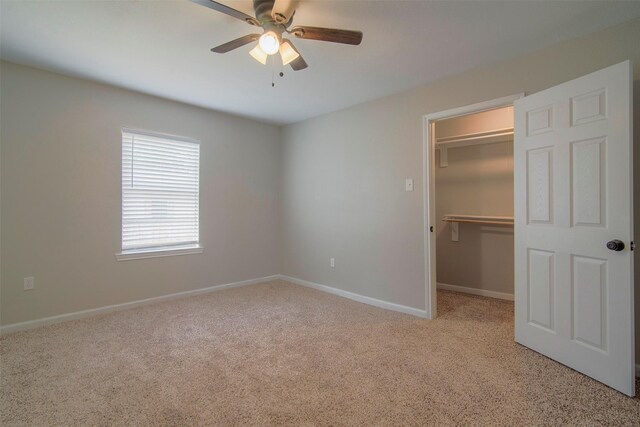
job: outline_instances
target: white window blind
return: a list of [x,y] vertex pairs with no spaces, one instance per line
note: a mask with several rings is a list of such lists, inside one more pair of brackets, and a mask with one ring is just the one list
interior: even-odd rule
[[159,135],[123,129],[122,150],[122,251],[170,249],[183,246],[198,245],[199,239],[199,142],[185,138]]

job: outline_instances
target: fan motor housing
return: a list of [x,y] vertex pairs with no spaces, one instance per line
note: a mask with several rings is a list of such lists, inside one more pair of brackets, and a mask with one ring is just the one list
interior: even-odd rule
[[253,4],[256,17],[260,22],[262,26],[269,22],[275,22],[271,14],[274,4],[274,0],[254,0]]

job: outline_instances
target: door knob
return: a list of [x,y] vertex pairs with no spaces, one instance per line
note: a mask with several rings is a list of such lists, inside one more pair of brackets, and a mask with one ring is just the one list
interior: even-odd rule
[[620,241],[622,240],[614,240],[608,241],[606,245],[608,249],[615,251],[620,251],[624,250],[625,246],[624,242]]

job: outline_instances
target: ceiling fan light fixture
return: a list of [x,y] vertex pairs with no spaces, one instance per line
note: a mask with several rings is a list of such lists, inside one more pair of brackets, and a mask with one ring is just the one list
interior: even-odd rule
[[351,45],[359,45],[362,41],[363,35],[361,31],[356,31],[331,28],[304,26],[291,26],[300,0],[253,0],[254,15],[249,15],[215,0],[190,0],[193,2],[209,8],[262,29],[262,34],[255,33],[246,35],[222,44],[211,49],[214,53],[223,54],[247,45],[257,40],[259,44],[250,51],[251,56],[262,64],[267,65],[269,55],[280,54],[283,65],[288,65],[295,71],[306,69],[308,65],[290,40],[282,37],[284,33],[298,38]]
[[288,64],[300,56],[298,52],[294,49],[288,41],[284,41],[280,46],[280,52],[283,66]]
[[266,31],[259,39],[259,45],[265,54],[270,55],[276,54],[279,50],[280,46],[280,41],[278,35],[273,31]]
[[252,57],[264,65],[266,65],[268,55],[263,51],[259,44],[258,44],[249,52]]

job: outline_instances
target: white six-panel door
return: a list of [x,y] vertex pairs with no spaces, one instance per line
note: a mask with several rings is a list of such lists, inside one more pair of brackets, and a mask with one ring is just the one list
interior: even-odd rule
[[[633,232],[632,198],[631,65],[628,61],[515,101],[514,173],[515,177],[515,327],[516,341],[631,396],[635,395],[634,378],[633,254],[631,247]],[[616,251],[607,248],[607,242],[617,239],[625,244],[624,250]]]

